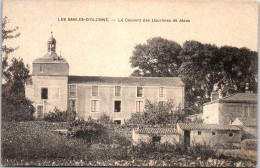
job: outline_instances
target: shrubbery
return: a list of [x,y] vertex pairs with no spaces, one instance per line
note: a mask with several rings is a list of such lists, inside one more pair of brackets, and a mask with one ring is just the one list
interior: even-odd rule
[[74,121],[76,116],[76,112],[74,111],[68,111],[70,110],[65,111],[61,111],[56,108],[55,107],[54,112],[51,111],[44,116],[44,120],[46,121],[53,122],[67,122]]
[[153,125],[164,124],[175,124],[178,122],[183,122],[185,118],[185,113],[178,105],[174,110],[174,105],[172,101],[162,102],[152,102],[146,99],[144,111],[140,113],[136,113],[132,114],[131,118],[127,121],[127,123],[132,124],[145,124],[145,125],[149,124]]
[[76,120],[72,122],[71,121],[70,125],[69,129],[68,129],[70,133],[68,134],[72,137],[80,138],[85,140],[88,143],[109,143],[110,139],[108,133],[108,129],[104,126],[101,124],[97,123],[93,120],[83,121],[85,120]]
[[33,115],[35,111],[35,109],[32,104],[30,100],[25,97],[23,93],[15,93],[9,90],[11,89],[10,87],[6,85],[2,85],[2,121],[25,121],[34,120],[34,116]]

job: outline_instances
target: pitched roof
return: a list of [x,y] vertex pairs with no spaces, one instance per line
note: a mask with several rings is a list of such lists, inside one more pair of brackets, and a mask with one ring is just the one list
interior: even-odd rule
[[241,129],[236,126],[232,125],[222,125],[212,124],[208,124],[192,123],[177,123],[182,130],[239,130]]
[[76,83],[85,83],[94,84],[98,83],[103,84],[108,84],[127,85],[133,85],[138,86],[136,85],[143,86],[176,86],[180,87],[184,86],[184,84],[179,77],[112,77],[92,76],[69,76],[69,84]]
[[257,103],[258,99],[258,94],[254,93],[238,93],[234,94],[224,97],[220,99],[215,100],[204,104],[205,105],[214,103],[218,102],[223,103]]
[[242,126],[253,127],[254,127],[258,125],[257,120],[257,118],[247,117],[243,117],[241,118],[235,118],[240,121],[242,121],[240,122],[244,125]]
[[167,135],[178,134],[177,130],[174,128],[139,128],[135,129],[135,132],[139,134],[145,134],[160,135]]

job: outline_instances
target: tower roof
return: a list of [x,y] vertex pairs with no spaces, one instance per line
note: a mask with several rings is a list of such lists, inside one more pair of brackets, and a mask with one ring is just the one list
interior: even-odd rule
[[54,52],[48,52],[47,54],[42,57],[39,57],[34,60],[33,63],[67,63],[67,62],[63,57],[59,56]]
[[53,36],[53,32],[51,32],[51,36],[47,42],[48,53],[43,56],[44,57],[39,57],[34,60],[33,63],[67,63],[67,61],[63,58],[62,57],[57,55],[56,50],[56,40]]
[[48,41],[48,42],[55,43],[56,43],[56,40],[53,36],[53,32],[51,32],[51,36]]

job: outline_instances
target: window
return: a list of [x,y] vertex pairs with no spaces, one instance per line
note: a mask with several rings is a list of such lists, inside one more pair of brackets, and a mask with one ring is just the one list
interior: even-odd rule
[[119,86],[115,86],[115,96],[117,97],[121,96],[121,87]]
[[114,104],[114,112],[120,112],[121,110],[121,101],[115,101]]
[[201,131],[198,131],[198,135],[201,135]]
[[42,118],[43,116],[43,106],[37,106],[37,116],[38,118]]
[[142,112],[143,110],[143,101],[136,101],[136,112]]
[[142,91],[142,87],[137,87],[137,97],[142,97],[143,96]]
[[92,96],[98,96],[98,86],[92,86]]
[[70,91],[70,96],[76,96],[76,85],[70,85],[70,89],[69,87]]
[[98,112],[99,110],[99,101],[97,100],[92,100],[91,105],[91,111],[94,112]]
[[117,125],[121,125],[121,120],[114,120],[114,123]]
[[43,72],[43,66],[44,65],[40,64],[40,72]]
[[76,111],[76,100],[69,100],[69,109],[72,111]]
[[212,135],[216,135],[217,134],[213,131],[212,130]]
[[234,133],[230,132],[229,135],[230,136],[234,136]]
[[160,87],[159,90],[159,97],[165,97],[165,88],[164,87]]
[[41,91],[41,99],[48,99],[48,88],[42,88]]
[[153,137],[152,138],[152,142],[155,143],[160,143],[161,137],[157,136]]

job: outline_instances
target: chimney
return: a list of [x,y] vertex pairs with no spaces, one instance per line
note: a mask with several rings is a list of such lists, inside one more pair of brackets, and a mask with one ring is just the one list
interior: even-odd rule
[[211,101],[213,101],[219,99],[219,93],[215,91],[214,90],[211,94]]

